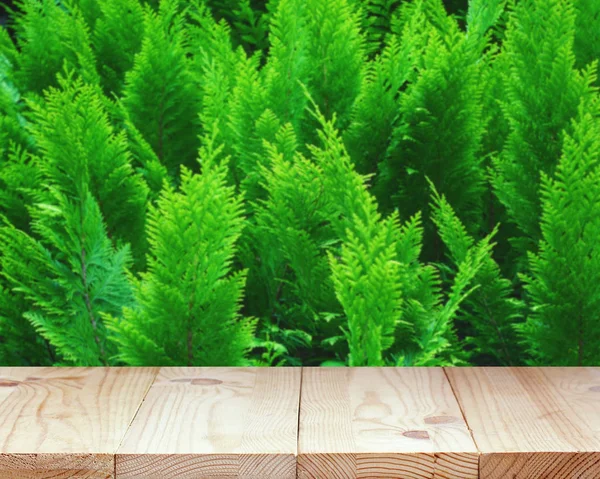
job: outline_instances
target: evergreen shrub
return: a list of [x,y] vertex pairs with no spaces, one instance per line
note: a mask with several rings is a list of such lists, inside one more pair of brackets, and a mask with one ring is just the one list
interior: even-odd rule
[[343,365],[360,366],[521,365],[600,365],[600,105],[597,63],[600,56],[600,1],[586,0],[15,0],[4,14],[0,35],[0,365]]

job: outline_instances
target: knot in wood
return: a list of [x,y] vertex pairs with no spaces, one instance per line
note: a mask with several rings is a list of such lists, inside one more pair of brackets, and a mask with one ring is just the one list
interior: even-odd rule
[[431,439],[430,438],[428,432],[423,430],[410,430],[405,432],[404,431],[403,436],[414,439],[427,440]]
[[434,416],[426,417],[423,421],[427,424],[446,424],[453,423],[458,421],[458,418],[454,416],[441,415],[439,416]]
[[6,380],[0,380],[0,387],[15,387],[19,385],[20,383],[16,381]]
[[207,378],[195,378],[197,379],[192,379],[191,384],[194,385],[209,386],[218,385],[223,383],[223,381],[217,379]]

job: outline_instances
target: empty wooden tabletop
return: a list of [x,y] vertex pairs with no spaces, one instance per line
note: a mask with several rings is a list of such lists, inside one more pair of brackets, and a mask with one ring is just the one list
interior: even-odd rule
[[293,479],[296,475],[296,463],[301,370],[290,368],[163,368],[155,381],[117,454],[116,467],[118,477],[172,478],[233,477],[276,479]]
[[299,444],[298,477],[303,479],[338,478],[430,478],[437,477],[478,478],[478,464],[477,451],[443,370],[422,368],[305,368],[303,376]]
[[122,478],[367,479],[561,478],[600,479],[600,368],[94,368],[0,368],[0,478],[30,479],[79,477],[100,478]]
[[600,368],[477,368],[446,370],[480,453],[480,476],[491,479],[512,478],[595,479],[600,478]]
[[0,477],[23,478],[114,477],[114,456],[145,395],[159,370],[148,368],[0,368]]

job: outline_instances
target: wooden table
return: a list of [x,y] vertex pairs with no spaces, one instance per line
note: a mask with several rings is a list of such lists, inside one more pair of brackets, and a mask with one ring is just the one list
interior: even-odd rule
[[600,368],[155,368],[0,368],[0,478],[131,478],[362,479],[571,478],[600,479]]

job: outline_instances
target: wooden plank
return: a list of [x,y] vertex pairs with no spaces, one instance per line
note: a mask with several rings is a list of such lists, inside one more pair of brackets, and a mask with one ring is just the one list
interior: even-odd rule
[[556,479],[570,478],[589,479],[600,477],[600,368],[448,368],[447,373],[482,456],[480,460],[480,476],[491,479],[501,478],[524,479],[546,477]]
[[304,479],[400,478],[415,479],[450,479],[477,478],[478,454],[443,370],[438,368],[303,368],[300,416],[298,477]]
[[154,378],[159,370],[150,368],[0,368],[0,477],[21,478],[65,478],[69,477],[114,478],[114,454]]
[[150,478],[216,478],[291,479],[296,477],[297,434],[301,371],[297,368],[162,368],[116,456],[116,469],[118,477],[127,478],[139,477]]

